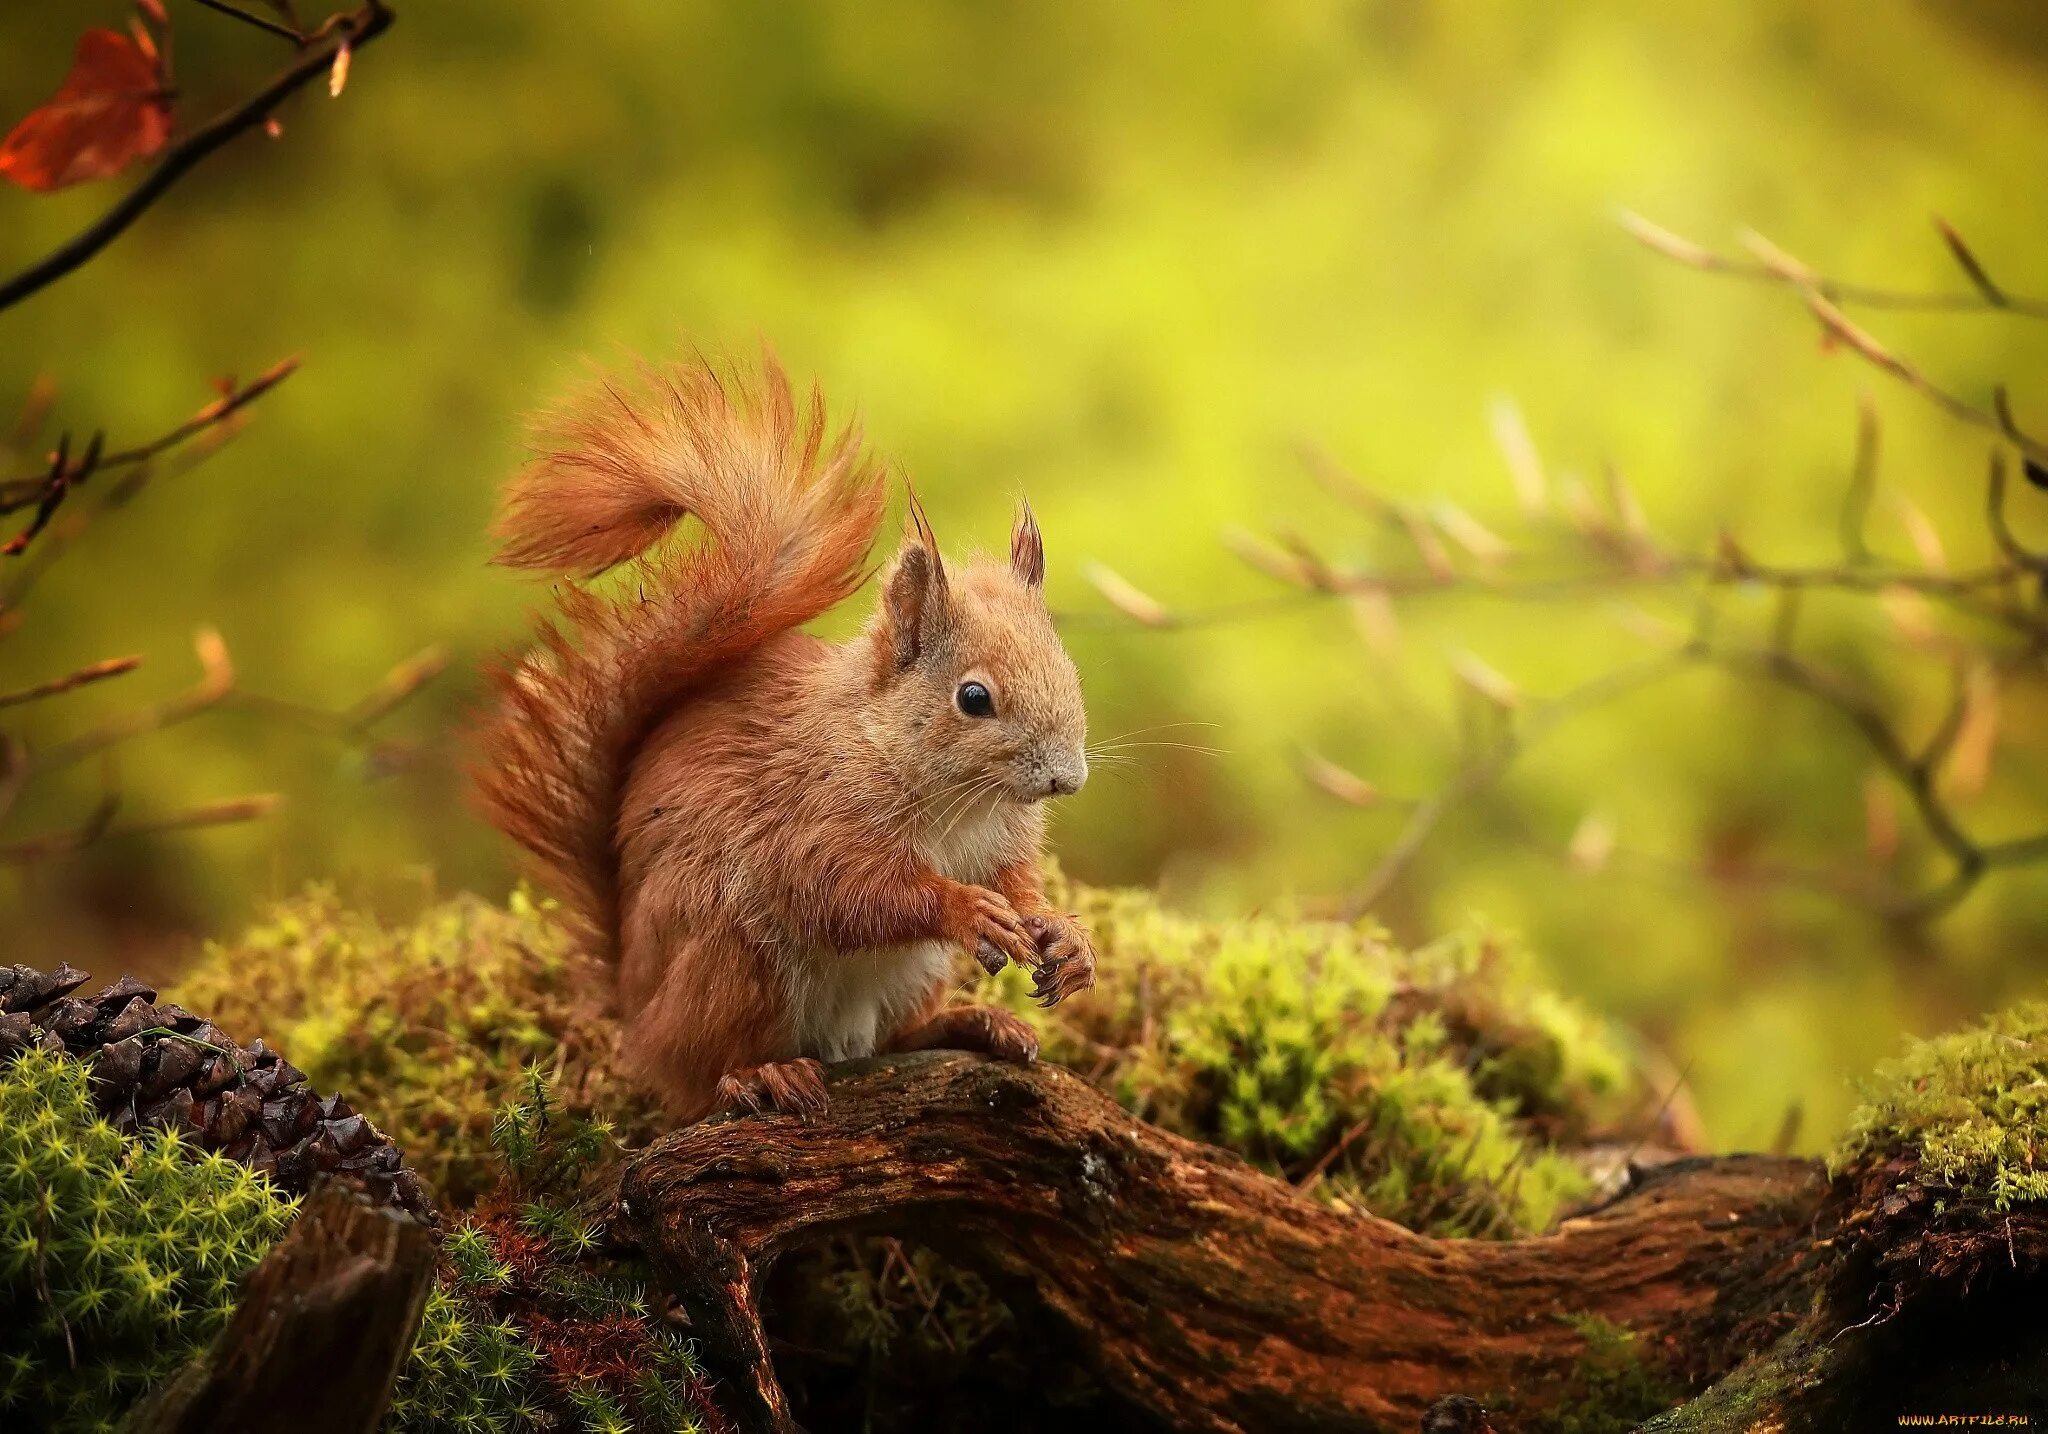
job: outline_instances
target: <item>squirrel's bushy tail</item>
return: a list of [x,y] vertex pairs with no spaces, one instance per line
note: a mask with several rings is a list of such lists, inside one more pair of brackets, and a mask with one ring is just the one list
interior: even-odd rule
[[[856,590],[883,511],[883,477],[851,426],[832,436],[816,388],[800,403],[784,371],[770,357],[756,381],[725,377],[706,363],[644,370],[635,394],[604,383],[543,423],[544,450],[509,487],[494,533],[504,541],[497,561],[572,578],[591,577],[631,559],[638,568],[617,599],[565,581],[559,591],[559,619],[541,624],[536,649],[493,673],[497,707],[478,729],[475,779],[484,814],[534,855],[541,879],[587,924],[589,940],[608,958],[614,956],[618,930],[616,821],[630,764],[653,728],[717,673],[768,639],[817,617]],[[686,515],[703,523],[703,542],[661,544]]]

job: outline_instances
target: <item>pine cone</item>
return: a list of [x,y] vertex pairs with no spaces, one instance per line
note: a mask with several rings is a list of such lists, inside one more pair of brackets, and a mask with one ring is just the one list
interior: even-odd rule
[[155,1004],[155,990],[128,976],[87,999],[71,995],[88,981],[87,974],[62,963],[52,974],[24,966],[0,967],[0,1060],[30,1046],[69,1054],[90,1064],[92,1096],[100,1112],[125,1136],[149,1127],[169,1128],[199,1151],[217,1151],[268,1176],[286,1194],[303,1196],[320,1177],[340,1178],[362,1189],[372,1199],[434,1224],[435,1212],[426,1191],[395,1145],[338,1095],[322,1098],[306,1086],[306,1076],[259,1040],[241,1048],[215,1026],[172,1003]]

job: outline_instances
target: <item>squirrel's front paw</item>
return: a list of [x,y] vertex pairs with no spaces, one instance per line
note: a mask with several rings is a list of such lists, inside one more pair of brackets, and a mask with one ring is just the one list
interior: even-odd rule
[[1056,912],[1046,912],[1025,918],[1026,927],[1032,933],[1036,954],[1033,994],[1042,1006],[1051,1007],[1069,996],[1091,988],[1095,982],[1096,956],[1086,929],[1074,917]]
[[954,927],[961,943],[991,975],[1000,972],[1008,961],[1027,966],[1038,964],[1038,946],[1025,920],[1002,895],[981,887],[961,887],[960,907],[955,914]]
[[799,1058],[784,1062],[770,1063],[729,1072],[720,1079],[717,1090],[718,1109],[758,1114],[776,1110],[806,1119],[824,1112],[828,1105],[822,1063],[810,1058]]

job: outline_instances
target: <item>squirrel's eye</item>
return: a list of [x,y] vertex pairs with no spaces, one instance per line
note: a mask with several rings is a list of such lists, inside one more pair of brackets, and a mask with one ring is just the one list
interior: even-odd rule
[[991,717],[995,715],[995,707],[991,693],[982,683],[969,681],[960,685],[956,693],[956,704],[963,714],[972,717]]

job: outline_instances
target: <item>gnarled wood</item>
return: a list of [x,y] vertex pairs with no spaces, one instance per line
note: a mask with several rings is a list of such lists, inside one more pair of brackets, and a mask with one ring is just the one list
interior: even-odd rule
[[372,1205],[339,1184],[327,1184],[312,1194],[286,1236],[249,1274],[233,1317],[210,1349],[128,1419],[127,1434],[245,1434],[288,1429],[295,1434],[370,1434],[380,1426],[400,1365],[416,1336],[434,1269],[437,1242],[430,1228],[390,1209]]
[[1433,1401],[1457,1393],[1540,1412],[1586,1353],[1585,1337],[1564,1316],[1584,1315],[1618,1323],[1701,1379],[1734,1365],[1742,1341],[1806,1295],[1797,1274],[1826,1185],[1813,1162],[1761,1157],[1682,1161],[1649,1174],[1628,1194],[1541,1237],[1502,1243],[1426,1238],[1383,1220],[1313,1202],[1228,1154],[1146,1126],[1079,1077],[1051,1065],[1013,1066],[950,1054],[853,1063],[832,1073],[830,1112],[808,1125],[786,1115],[717,1120],[682,1129],[633,1160],[622,1175],[615,1228],[649,1254],[683,1301],[727,1385],[743,1429],[784,1434],[796,1427],[775,1376],[754,1298],[761,1273],[782,1251],[841,1232],[884,1229],[946,1248],[1013,1284],[1027,1281],[1049,1314],[1079,1336],[1107,1385],[1174,1428],[1225,1431],[1414,1429]]

